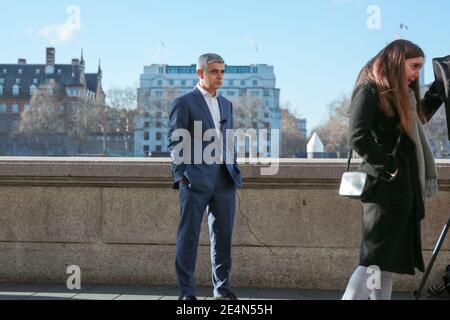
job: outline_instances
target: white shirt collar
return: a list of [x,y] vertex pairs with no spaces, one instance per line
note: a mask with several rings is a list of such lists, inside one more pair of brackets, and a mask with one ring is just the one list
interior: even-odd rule
[[211,94],[201,87],[199,83],[196,85],[199,90],[202,94],[203,96],[207,96],[211,98],[216,98],[218,97],[218,93],[216,90],[216,93],[213,97]]

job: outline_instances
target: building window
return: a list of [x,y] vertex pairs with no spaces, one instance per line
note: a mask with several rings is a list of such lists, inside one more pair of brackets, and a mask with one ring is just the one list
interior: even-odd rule
[[174,80],[169,80],[169,85],[172,86],[174,85]]
[[30,88],[30,96],[33,95],[33,94],[36,90],[37,89],[35,85],[31,85]]
[[258,85],[258,81],[257,80],[253,80],[253,82],[252,80],[253,86],[257,86]]
[[61,120],[58,120],[57,125],[57,132],[60,133],[64,133],[65,131],[65,124],[63,119],[59,119]]
[[150,140],[150,136],[149,132],[144,132],[144,139],[145,141],[149,141]]
[[25,104],[24,107],[24,111],[26,111],[30,109],[30,105],[29,104]]
[[14,104],[13,103],[11,112],[14,113],[19,113],[19,106],[18,104]]
[[226,69],[226,73],[235,74],[246,74],[250,73],[250,67],[248,66],[227,66]]
[[40,73],[40,69],[36,69],[35,74],[39,75]]
[[162,150],[162,146],[161,145],[157,145],[156,147],[156,151],[159,152],[163,151]]
[[233,86],[234,84],[234,80],[229,80],[228,82],[229,86]]
[[193,80],[193,85],[196,86],[198,82],[197,80]]
[[156,124],[156,128],[162,128],[162,123],[159,121],[157,121]]
[[143,149],[144,153],[145,156],[149,156],[150,154],[150,149],[148,145],[144,145]]
[[3,90],[4,92],[3,88],[2,84],[1,86],[0,84],[0,95],[3,95]]
[[12,89],[12,92],[13,96],[18,96],[19,94],[20,89],[18,85],[14,85]]
[[[80,90],[78,89],[69,89],[71,88],[67,89],[67,95],[70,97],[78,97],[80,94]],[[49,88],[49,92],[48,90],[49,95],[52,95],[53,93],[53,89]]]
[[3,74],[7,74],[7,69],[3,69]]
[[241,80],[241,85],[244,86],[246,85],[246,81],[245,80]]
[[144,115],[145,118],[149,118],[150,117],[150,113],[149,112],[145,112]]
[[162,139],[162,133],[160,132],[156,132],[156,139],[157,141],[161,141]]
[[18,69],[18,73],[20,76],[23,72],[23,70],[22,69]]
[[269,113],[264,113],[264,117],[267,118],[269,118]]
[[181,83],[182,86],[186,86],[186,80],[182,80]]
[[145,129],[149,129],[150,127],[150,122],[144,122],[144,127]]
[[19,129],[19,121],[17,120],[13,120],[11,123],[11,127],[12,131],[15,131]]
[[157,80],[157,86],[162,86],[162,80]]
[[155,91],[155,96],[158,97],[162,97],[163,96],[163,92],[161,91]]
[[235,96],[235,92],[233,91],[227,91],[227,95],[230,96]]
[[258,97],[259,96],[259,92],[257,91],[252,91],[252,93],[251,93],[253,97]]
[[6,113],[7,109],[7,105],[5,104],[0,104],[0,113]]
[[2,78],[0,78],[0,85],[3,85],[4,83],[4,79]]
[[170,74],[195,74],[196,72],[196,66],[194,65],[190,66],[167,66],[167,73]]
[[162,112],[157,112],[156,114],[156,118],[158,118],[158,119],[162,117]]

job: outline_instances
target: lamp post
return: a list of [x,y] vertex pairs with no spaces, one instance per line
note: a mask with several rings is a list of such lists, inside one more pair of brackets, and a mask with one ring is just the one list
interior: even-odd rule
[[100,128],[102,132],[103,149],[103,156],[106,156],[106,142],[105,133],[104,126],[100,124],[97,125],[100,127]]
[[128,156],[129,156],[129,138],[129,119],[127,115],[126,120],[126,124],[124,134],[124,145],[127,157]]

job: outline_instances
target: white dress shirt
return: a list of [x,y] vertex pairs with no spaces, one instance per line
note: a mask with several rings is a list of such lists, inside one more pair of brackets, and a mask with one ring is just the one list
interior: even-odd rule
[[218,95],[217,90],[215,96],[213,96],[200,86],[200,84],[197,84],[197,87],[202,94],[207,104],[213,120],[216,129],[221,129],[221,123],[220,125],[221,119],[220,110],[218,100]]

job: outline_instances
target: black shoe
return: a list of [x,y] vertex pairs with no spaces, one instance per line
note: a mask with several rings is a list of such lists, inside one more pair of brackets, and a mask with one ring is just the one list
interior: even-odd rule
[[232,292],[230,291],[225,294],[220,296],[215,296],[214,299],[217,300],[238,300],[237,296]]
[[180,296],[178,300],[196,300],[198,299],[194,296]]

